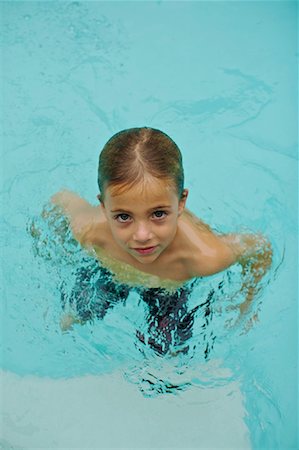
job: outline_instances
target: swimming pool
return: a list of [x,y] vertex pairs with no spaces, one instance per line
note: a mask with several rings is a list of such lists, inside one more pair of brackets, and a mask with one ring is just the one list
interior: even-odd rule
[[[177,448],[278,449],[297,448],[297,205],[297,91],[296,2],[155,2],[2,2],[2,95],[4,100],[3,181],[1,196],[4,213],[2,217],[3,291],[2,300],[2,448]],[[211,321],[205,322],[203,309],[197,314],[189,354],[163,358],[136,341],[136,329],[145,329],[146,308],[134,291],[125,304],[117,304],[102,321],[74,327],[72,331],[62,333],[59,324],[61,314],[60,287],[62,280],[72,287],[74,269],[82,260],[82,251],[70,242],[65,249],[38,216],[46,200],[64,185],[95,203],[97,193],[96,178],[98,151],[113,133],[124,128],[144,125],[160,128],[175,139],[183,153],[187,185],[190,189],[189,207],[201,218],[223,232],[250,229],[262,232],[270,238],[274,249],[274,263],[254,308],[259,320],[250,327],[232,327],[235,319],[234,311],[229,309],[231,293],[238,289],[239,267],[197,282],[190,300],[190,309],[199,304],[214,290]],[[41,239],[35,241],[28,230],[34,217],[42,230]]]

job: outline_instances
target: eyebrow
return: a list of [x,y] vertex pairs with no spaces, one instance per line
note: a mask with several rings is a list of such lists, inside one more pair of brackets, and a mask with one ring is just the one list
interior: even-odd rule
[[[149,209],[148,212],[153,211],[164,209],[171,209],[171,205],[160,205]],[[110,211],[111,213],[122,212],[130,214],[134,214],[130,211],[125,209],[118,208],[120,209],[115,209]]]

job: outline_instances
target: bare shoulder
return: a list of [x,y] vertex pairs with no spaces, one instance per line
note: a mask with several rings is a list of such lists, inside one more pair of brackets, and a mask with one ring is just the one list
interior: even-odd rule
[[208,232],[202,232],[200,236],[199,245],[198,247],[199,251],[196,256],[196,269],[199,276],[205,276],[212,275],[221,271],[225,270],[233,264],[237,262],[237,259],[235,255],[230,246],[227,245],[222,239],[221,235],[217,235],[212,231]]
[[53,195],[50,200],[55,205],[61,208],[65,215],[70,216],[74,215],[78,212],[83,210],[87,211],[93,208],[91,204],[77,194],[71,191],[67,190],[62,190]]
[[208,231],[212,232],[212,231],[211,227],[199,218],[193,213],[188,209],[186,207],[183,213],[183,218],[185,218],[185,220],[190,222],[197,226],[201,231]]
[[189,248],[189,269],[193,276],[208,276],[224,270],[236,262],[236,256],[235,254],[225,240],[208,225],[188,210],[186,215],[184,212],[183,225],[183,230],[185,235],[185,239]]
[[[92,205],[87,201],[75,193],[67,190],[64,190],[57,193],[51,197],[51,202],[59,208],[64,215],[68,218],[74,237],[83,245],[88,244],[93,241],[93,236],[97,234],[96,228],[101,228],[101,226],[104,222],[104,216],[101,210],[100,206],[96,206]],[[102,233],[98,233],[99,237]],[[97,244],[100,245],[100,240]]]

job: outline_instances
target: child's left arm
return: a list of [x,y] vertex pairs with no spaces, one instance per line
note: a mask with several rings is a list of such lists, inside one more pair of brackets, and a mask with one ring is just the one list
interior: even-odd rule
[[259,290],[259,283],[272,264],[272,248],[270,242],[263,236],[259,234],[229,234],[225,235],[219,236],[224,243],[232,250],[236,260],[242,267],[242,273],[244,281],[242,286],[241,291],[246,293],[245,301],[240,306],[241,315],[248,310],[253,299]]

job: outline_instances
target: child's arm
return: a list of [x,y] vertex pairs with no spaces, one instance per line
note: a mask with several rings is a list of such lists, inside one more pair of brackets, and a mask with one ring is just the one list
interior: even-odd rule
[[51,201],[53,205],[57,206],[60,211],[65,215],[68,220],[74,236],[78,241],[81,241],[83,237],[83,231],[86,226],[91,223],[95,215],[95,207],[90,204],[85,200],[76,194],[68,190],[64,190],[57,193],[51,197]]
[[242,267],[242,273],[244,280],[241,291],[246,293],[245,301],[240,306],[240,311],[242,315],[248,310],[253,299],[259,290],[258,285],[271,265],[272,261],[272,251],[271,244],[262,235],[248,234],[230,234],[220,236],[221,240],[231,249],[235,257],[235,259]]
[[61,208],[65,214],[71,219],[77,216],[77,214],[83,211],[89,210],[93,208],[88,202],[76,194],[72,192],[67,190],[63,190],[55,194],[51,198],[51,202]]
[[[40,216],[33,217],[31,221],[28,224],[28,231],[33,239],[33,248],[36,254],[46,259],[52,259],[54,253],[54,245],[61,244],[61,248],[65,249],[66,253],[69,253],[74,247],[74,239],[80,241],[73,231],[73,225],[79,206],[78,196],[71,192],[65,190],[54,195],[43,207]],[[84,199],[80,199],[84,203]]]

